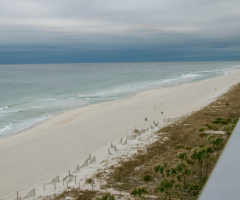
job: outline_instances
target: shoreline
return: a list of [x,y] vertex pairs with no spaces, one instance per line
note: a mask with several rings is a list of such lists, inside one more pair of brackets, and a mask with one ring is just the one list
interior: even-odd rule
[[[192,83],[183,84],[179,86],[149,90],[136,94],[129,98],[120,100],[89,105],[61,113],[30,129],[9,137],[0,140],[0,159],[4,161],[0,169],[3,173],[2,184],[0,182],[0,193],[3,194],[3,198],[9,197],[17,191],[29,191],[33,188],[42,188],[42,183],[51,181],[52,178],[58,175],[62,176],[67,173],[68,169],[73,170],[77,164],[82,164],[89,154],[96,155],[98,161],[107,156],[107,150],[110,144],[119,142],[122,136],[124,141],[128,133],[129,136],[134,128],[144,128],[149,127],[153,120],[160,121],[164,118],[175,117],[197,110],[214,100],[218,96],[228,90],[230,86],[235,84],[240,81],[240,70],[234,70],[228,75],[200,81]],[[149,121],[143,121],[146,116]],[[155,104],[157,109],[152,108]],[[163,110],[164,114],[160,114]]]
[[55,113],[51,113],[52,116],[44,120],[31,125],[30,126],[23,129],[15,132],[9,135],[2,138],[0,138],[0,140],[7,139],[5,138],[13,137],[26,131],[33,129],[57,116],[60,115],[76,110],[95,105],[98,105],[108,103],[117,102],[126,100],[130,100],[130,99],[135,97],[136,96],[141,95],[141,93],[158,91],[164,89],[175,87],[180,87],[186,84],[191,84],[200,82],[210,80],[217,78],[224,77],[222,76],[227,76],[229,75],[234,71],[240,70],[240,69],[231,69],[233,70],[229,70],[229,73],[224,75],[208,79],[200,80],[195,82],[185,83],[181,84],[177,86],[173,86],[160,88],[154,89],[145,90],[134,94],[132,94],[125,98],[118,100],[116,100],[104,102],[93,104],[85,105],[81,107],[75,108],[71,108],[67,110],[61,111],[59,111]]
[[80,107],[70,108],[66,110],[60,111],[58,111],[54,113],[49,113],[51,116],[39,122],[37,122],[29,126],[17,131],[2,137],[0,140],[7,138],[12,137],[16,135],[34,128],[41,124],[46,122],[46,121],[50,120],[58,115],[69,112],[74,110],[83,108],[84,107],[96,105],[104,103],[115,102],[121,101],[123,100],[127,100],[133,98],[139,94],[149,91],[157,91],[162,89],[176,87],[180,87],[183,85],[188,84],[195,83],[207,80],[209,80],[225,76],[227,76],[232,73],[230,72],[232,71],[239,70],[237,69],[230,69],[232,70],[228,70],[228,74],[221,75],[213,78],[200,80],[188,83],[183,83],[179,85],[175,86],[169,86],[157,88],[154,88],[145,90],[135,93],[130,94],[122,99],[109,101],[105,102],[98,103],[86,105]]

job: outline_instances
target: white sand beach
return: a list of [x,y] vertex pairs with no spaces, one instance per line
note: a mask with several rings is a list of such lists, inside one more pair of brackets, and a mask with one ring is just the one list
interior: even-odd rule
[[17,190],[20,196],[26,195],[31,189],[36,188],[36,193],[43,190],[43,183],[49,182],[55,177],[59,175],[61,180],[67,175],[69,169],[72,171],[78,164],[81,165],[87,158],[89,153],[96,156],[97,160],[96,165],[108,156],[108,149],[112,143],[118,143],[122,137],[124,141],[132,132],[135,128],[141,129],[149,127],[153,124],[153,120],[160,121],[160,126],[164,118],[177,117],[199,109],[208,104],[217,97],[225,92],[233,85],[240,81],[240,70],[234,70],[228,75],[198,82],[186,84],[179,86],[147,91],[138,94],[128,99],[91,105],[62,113],[30,129],[10,137],[6,138],[0,140],[0,170],[1,174],[0,191],[0,199],[15,199]]

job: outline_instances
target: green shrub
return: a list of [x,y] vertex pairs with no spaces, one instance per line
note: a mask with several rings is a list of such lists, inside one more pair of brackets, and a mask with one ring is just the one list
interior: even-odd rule
[[212,126],[208,126],[208,129],[212,129]]
[[194,149],[191,147],[186,147],[187,151],[188,150]]
[[232,120],[233,119],[229,118],[226,120],[228,123],[232,121]]
[[130,193],[132,196],[136,197],[137,196],[141,198],[134,198],[137,199],[145,199],[144,194],[149,194],[149,193],[146,187],[140,187],[136,188],[132,188],[132,189]]
[[189,189],[189,193],[195,196],[197,196],[199,194],[200,186],[199,182],[195,182],[197,183],[190,184]]
[[229,137],[230,137],[232,133],[233,132],[228,132],[226,133],[228,138]]
[[143,177],[143,181],[148,182],[152,180],[152,176],[151,176],[148,174]]
[[185,146],[183,145],[178,145],[173,148],[178,149],[185,148]]
[[223,125],[225,125],[229,123],[227,122],[223,120],[219,122]]
[[214,130],[214,131],[218,130],[218,127],[214,125],[213,126],[209,126],[208,128]]
[[207,140],[209,141],[215,137],[211,135],[212,136],[209,136]]
[[233,119],[233,124],[237,124],[238,120],[239,119]]
[[[100,198],[96,198],[96,200],[115,200],[115,199],[114,195],[112,195],[109,193],[108,193],[104,195]],[[90,199],[90,198],[89,197],[89,199]]]
[[205,128],[201,128],[203,127],[197,129],[199,130],[197,131],[204,132]]
[[212,126],[212,130],[217,131],[218,129],[218,127],[216,126]]
[[211,122],[214,124],[219,124],[221,122],[216,120]]
[[224,120],[222,118],[216,118],[216,121]]
[[209,124],[204,124],[208,127],[211,125]]

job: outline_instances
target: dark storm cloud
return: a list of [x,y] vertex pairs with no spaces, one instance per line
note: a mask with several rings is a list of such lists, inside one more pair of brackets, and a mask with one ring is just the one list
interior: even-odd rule
[[[43,0],[39,1],[35,0],[9,0],[0,2],[0,60],[12,58],[18,53],[17,58],[21,54],[22,60],[32,57],[33,60],[42,57],[38,60],[44,60],[44,55],[51,55],[55,58],[50,62],[55,62],[59,55],[64,54],[67,61],[75,60],[80,54],[85,56],[88,61],[94,59],[92,55],[103,58],[105,55],[104,62],[111,55],[117,59],[129,61],[131,55],[131,60],[136,59],[138,54],[142,56],[147,55],[146,60],[158,61],[160,58],[185,57],[191,57],[194,51],[195,58],[204,55],[209,55],[211,51],[213,56],[218,54],[226,57],[238,54],[240,51],[239,36],[240,28],[239,24],[240,18],[240,1],[236,0],[225,1],[219,0],[147,0],[123,0],[119,1],[107,0],[90,0],[86,1],[72,0],[54,0],[50,1]],[[81,62],[80,58],[77,62]]]

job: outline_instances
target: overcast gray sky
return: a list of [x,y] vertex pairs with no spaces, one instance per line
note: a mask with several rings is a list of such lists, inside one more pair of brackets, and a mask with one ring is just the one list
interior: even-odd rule
[[111,0],[27,0],[2,0],[0,3],[0,63],[48,63],[71,62],[101,62],[148,61],[217,60],[240,60],[240,0],[230,0],[226,1],[218,0],[123,0],[119,1]]

